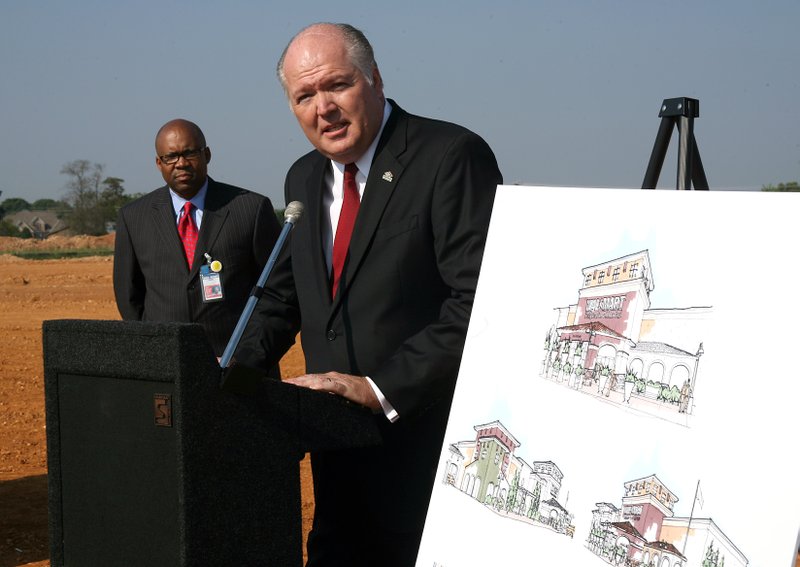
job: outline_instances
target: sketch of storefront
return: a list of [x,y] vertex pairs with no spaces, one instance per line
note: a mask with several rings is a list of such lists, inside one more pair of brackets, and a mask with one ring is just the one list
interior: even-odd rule
[[[704,352],[702,340],[703,324],[711,312],[711,307],[651,309],[649,298],[654,286],[648,250],[642,251],[582,269],[583,285],[579,290],[577,303],[564,308],[556,308],[556,321],[546,333],[540,375],[574,389],[627,403],[649,400],[669,405],[677,413],[691,415],[700,359]],[[653,406],[644,405],[645,412]]]
[[571,533],[573,515],[558,501],[564,475],[558,466],[552,461],[534,461],[531,465],[514,453],[521,444],[505,427],[499,420],[475,426],[476,439],[452,443],[447,448],[447,458],[442,482],[452,486],[496,511],[518,519],[547,526],[560,533]]
[[710,518],[677,517],[673,515],[674,504],[680,499],[664,485],[656,475],[650,475],[624,483],[624,494],[621,508],[606,502],[598,503],[592,513],[592,524],[586,543],[588,549],[611,564],[668,567],[706,566],[711,567],[746,567],[749,563],[745,556]]

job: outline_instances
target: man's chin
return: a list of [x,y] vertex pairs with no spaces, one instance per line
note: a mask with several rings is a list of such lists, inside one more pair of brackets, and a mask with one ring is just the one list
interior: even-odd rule
[[324,144],[317,149],[326,157],[339,163],[346,164],[351,162],[361,156],[354,156],[354,150],[351,145],[337,144]]
[[198,192],[199,188],[189,184],[183,183],[177,183],[170,185],[173,191],[182,197],[188,199],[194,196]]

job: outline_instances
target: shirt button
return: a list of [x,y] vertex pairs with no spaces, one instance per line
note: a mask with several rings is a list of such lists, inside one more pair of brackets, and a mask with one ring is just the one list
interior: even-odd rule
[[332,341],[336,339],[337,335],[336,331],[329,329],[326,336],[328,341]]

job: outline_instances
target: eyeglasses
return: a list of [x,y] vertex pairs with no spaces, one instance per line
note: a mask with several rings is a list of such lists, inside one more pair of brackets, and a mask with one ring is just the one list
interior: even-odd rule
[[197,159],[206,148],[206,146],[198,149],[189,149],[182,152],[177,152],[164,155],[158,157],[161,162],[166,165],[172,165],[178,162],[182,158],[189,160]]

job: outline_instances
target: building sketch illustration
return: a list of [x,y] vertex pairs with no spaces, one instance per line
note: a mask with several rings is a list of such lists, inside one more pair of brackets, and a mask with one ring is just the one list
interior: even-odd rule
[[791,355],[796,351],[800,305],[795,299],[800,270],[793,247],[800,193],[781,195],[524,186],[498,187],[468,332],[415,567],[537,566],[716,567],[794,567],[800,536],[800,490],[792,432],[796,431],[800,381]]
[[[577,303],[556,309],[558,319],[545,334],[543,358],[541,362],[540,376],[563,383],[567,387],[634,407],[639,411],[682,423],[694,412],[694,396],[704,349],[702,337],[697,341],[699,329],[689,332],[687,328],[705,319],[711,311],[711,307],[692,307],[661,309],[651,309],[650,296],[655,287],[648,249],[582,268],[583,283],[578,293]],[[681,341],[680,345],[656,339],[659,334]],[[663,332],[671,326],[680,331],[675,333]]]
[[682,517],[675,516],[673,510],[678,498],[654,473],[646,477],[624,482],[624,494],[619,507],[610,502],[598,502],[592,513],[592,524],[587,541],[588,549],[612,565],[651,567],[682,567],[689,566],[712,567],[746,567],[749,563],[745,556],[710,517],[695,517],[696,504],[702,505],[702,495],[698,481],[690,516]]
[[[677,516],[673,510],[680,498],[654,474],[623,482],[624,494],[619,504],[605,501],[597,502],[591,513],[591,523],[584,545],[598,560],[596,565],[609,564],[630,567],[748,567],[748,559],[710,516],[696,514],[703,506],[699,480],[689,516]],[[555,462],[534,460],[530,464],[516,452],[522,443],[498,420],[474,426],[475,438],[449,443],[442,483],[483,504],[486,510],[507,519],[519,521],[573,538],[576,532],[575,515],[568,510],[569,495],[562,499],[564,474]]]
[[495,512],[510,518],[549,528],[572,537],[574,533],[573,516],[566,508],[568,502],[560,503],[560,497],[564,475],[556,463],[549,461],[534,461],[530,464],[515,453],[520,443],[499,420],[475,426],[476,435],[474,439],[452,443],[449,447],[449,455],[442,482],[458,489],[466,495],[479,501]]

